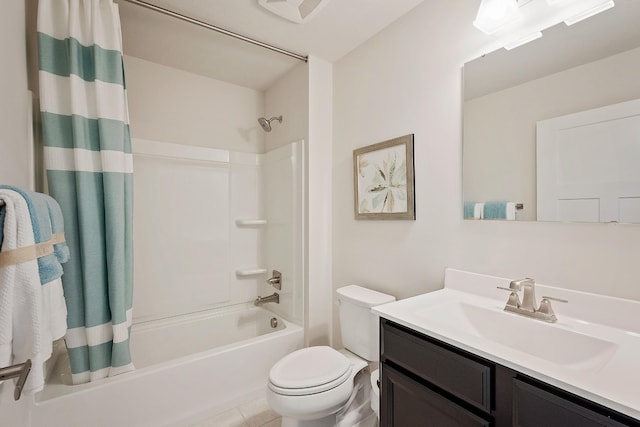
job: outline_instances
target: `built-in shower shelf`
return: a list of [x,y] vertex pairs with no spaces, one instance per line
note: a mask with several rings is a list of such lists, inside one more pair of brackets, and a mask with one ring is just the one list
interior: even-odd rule
[[268,224],[266,219],[261,219],[257,218],[255,219],[236,219],[235,224],[240,227],[261,226]]
[[263,274],[267,272],[267,268],[250,268],[246,269],[240,269],[236,270],[236,275],[239,277],[243,277],[254,276]]

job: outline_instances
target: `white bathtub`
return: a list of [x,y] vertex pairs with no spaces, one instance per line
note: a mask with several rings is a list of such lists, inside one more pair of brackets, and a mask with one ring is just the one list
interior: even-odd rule
[[[132,329],[132,355],[136,371],[93,383],[71,386],[68,372],[55,367],[51,380],[38,396],[31,412],[31,427],[147,427],[173,427],[182,426],[262,395],[265,389],[269,370],[274,363],[286,354],[303,346],[303,328],[286,321],[264,309],[244,305],[224,312],[195,314],[184,317],[135,325]],[[277,328],[271,327],[271,318],[277,318]]]

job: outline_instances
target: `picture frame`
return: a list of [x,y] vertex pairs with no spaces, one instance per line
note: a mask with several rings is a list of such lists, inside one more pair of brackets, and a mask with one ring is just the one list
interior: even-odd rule
[[410,134],[353,150],[354,186],[354,212],[356,220],[415,220],[414,175],[414,159],[413,155],[414,135]]

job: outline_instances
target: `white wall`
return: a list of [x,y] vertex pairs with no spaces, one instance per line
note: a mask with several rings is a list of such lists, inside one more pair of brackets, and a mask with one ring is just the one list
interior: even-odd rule
[[328,345],[331,341],[331,278],[331,211],[332,199],[331,190],[332,104],[333,72],[331,63],[312,56],[307,64],[301,63],[294,68],[267,90],[265,97],[265,111],[267,118],[283,114],[283,123],[272,122],[273,130],[266,134],[265,146],[268,151],[293,141],[302,139],[306,141],[305,168],[307,180],[306,191],[305,215],[307,222],[305,229],[305,241],[307,250],[305,254],[305,344],[310,345]]
[[[461,69],[464,62],[477,56],[488,39],[472,27],[478,3],[465,0],[449,0],[445,2],[425,2],[337,63],[334,68],[333,219],[333,287],[351,283],[358,283],[403,298],[441,288],[445,266],[515,278],[529,276],[545,284],[636,299],[640,299],[640,287],[636,259],[640,249],[640,226],[595,224],[591,225],[468,221],[462,220],[461,173]],[[407,133],[415,133],[416,221],[354,221],[353,216],[352,150]]]
[[265,133],[265,151],[269,151],[298,140],[308,140],[309,118],[309,64],[300,62],[265,92],[264,116],[268,119],[275,116],[283,116],[282,124],[276,121],[271,122],[272,132]]
[[125,56],[126,78],[132,137],[136,138],[224,149],[243,152],[260,153],[264,152],[264,135],[256,119],[264,114],[264,93],[257,91],[129,56]]
[[331,171],[333,122],[332,118],[333,96],[333,65],[312,55],[309,59],[309,134],[307,175],[308,181],[308,232],[307,236],[308,248],[308,285],[305,340],[308,345],[326,345],[332,342],[331,326],[332,312],[332,198],[332,185],[333,177]]
[[31,103],[27,90],[27,75],[25,29],[25,4],[23,0],[15,1],[4,2],[0,16],[0,54],[3,59],[0,71],[0,183],[11,184],[27,188],[31,188],[33,184],[32,159],[32,143],[29,139],[28,129],[31,125],[27,114],[27,110]]
[[[640,66],[640,47],[613,56],[467,101],[464,105],[464,124],[463,185],[465,200],[485,201],[490,200],[511,200],[524,203],[525,209],[517,215],[520,220],[536,220],[536,122],[567,114],[640,98],[640,83],[636,71]],[[604,76],[608,76],[612,83],[601,84]]]

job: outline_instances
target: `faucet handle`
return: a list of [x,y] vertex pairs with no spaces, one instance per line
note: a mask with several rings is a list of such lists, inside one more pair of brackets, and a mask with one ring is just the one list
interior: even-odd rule
[[547,321],[556,322],[556,317],[550,301],[555,301],[564,303],[568,303],[569,300],[552,297],[547,296],[543,296],[539,307],[537,311],[547,316]]
[[520,307],[520,302],[519,297],[517,291],[519,290],[517,289],[498,286],[495,288],[502,290],[508,291],[511,292],[511,293],[507,302],[507,306],[512,306],[516,308]]
[[[555,301],[564,303],[568,303],[569,302],[568,300],[559,298],[546,296],[542,296],[542,300],[544,301],[545,300]],[[541,302],[542,304],[542,301]]]

